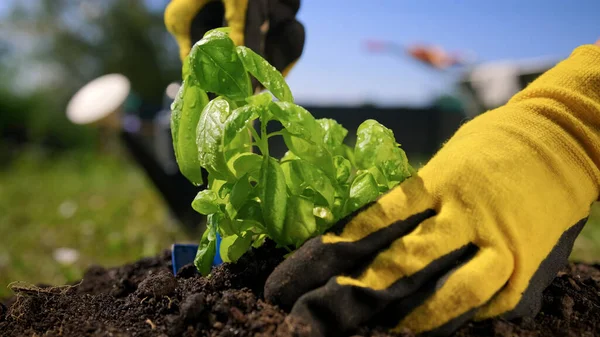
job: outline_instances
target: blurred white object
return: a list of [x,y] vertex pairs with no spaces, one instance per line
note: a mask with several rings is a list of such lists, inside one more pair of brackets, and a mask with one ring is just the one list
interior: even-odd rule
[[165,91],[165,93],[168,99],[172,100],[171,101],[175,99],[177,94],[181,87],[181,84],[177,82],[171,82],[167,87]]
[[129,80],[123,74],[108,74],[95,79],[84,86],[72,97],[67,107],[67,116],[69,120],[76,124],[81,124],[98,123],[115,127],[120,127],[120,111],[130,93],[131,85]]
[[77,261],[80,255],[80,254],[77,250],[70,248],[62,247],[54,250],[53,255],[54,259],[59,263],[65,265],[70,265]]
[[517,93],[523,89],[533,80],[559,62],[558,58],[544,57],[516,60],[511,60],[487,62],[470,66],[466,70],[460,80],[460,85],[468,99],[469,106],[467,114],[472,117],[488,110],[496,108],[505,104]]
[[504,63],[499,63],[485,64],[475,68],[471,73],[469,79],[473,88],[483,104],[487,107],[496,107],[505,103],[515,94],[520,90],[519,77],[519,69],[515,64],[508,62]]

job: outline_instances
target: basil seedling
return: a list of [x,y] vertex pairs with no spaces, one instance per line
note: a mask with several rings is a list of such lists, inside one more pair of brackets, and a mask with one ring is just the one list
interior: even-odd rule
[[[332,119],[317,119],[308,111],[295,103],[290,89],[280,72],[259,55],[244,46],[236,47],[229,37],[225,28],[210,31],[193,47],[184,67],[184,83],[173,106],[172,121],[173,142],[180,169],[194,183],[201,183],[200,168],[208,171],[207,189],[200,192],[192,202],[192,207],[201,214],[208,215],[207,228],[200,242],[195,261],[196,268],[204,275],[209,274],[214,258],[219,257],[225,262],[235,262],[251,247],[258,247],[268,238],[291,251],[310,238],[323,233],[339,220],[368,203],[407,178],[414,172],[391,130],[374,120],[365,120],[357,130],[356,144],[352,147],[344,143],[349,131]],[[281,159],[270,156],[268,139],[282,136],[288,151]],[[252,95],[250,76],[254,77],[267,90],[263,93]],[[280,130],[268,133],[266,126],[269,122],[277,122],[284,127]],[[208,103],[206,92],[214,93],[218,96]],[[254,128],[255,121],[259,121],[260,128]]]

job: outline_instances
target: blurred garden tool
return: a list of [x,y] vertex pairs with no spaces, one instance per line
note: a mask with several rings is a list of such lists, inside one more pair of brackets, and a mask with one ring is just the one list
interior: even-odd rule
[[170,106],[179,88],[179,83],[172,83],[166,89],[162,110],[158,112],[151,122],[142,121],[135,113],[135,109],[127,106],[137,99],[131,89],[129,80],[121,74],[109,74],[100,77],[90,82],[83,87],[72,97],[67,107],[67,116],[74,124],[89,124],[98,127],[105,136],[102,140],[111,139],[110,134],[117,134],[134,159],[144,171],[161,195],[173,216],[190,232],[203,231],[205,223],[205,217],[192,209],[191,202],[200,189],[194,186],[181,174],[175,161],[170,130]]
[[421,45],[415,44],[407,47],[407,53],[413,58],[425,64],[441,70],[456,66],[466,65],[467,59],[457,54],[452,54],[439,47],[435,46]]
[[397,44],[393,42],[377,40],[366,40],[366,47],[368,51],[376,53],[388,53],[403,57],[408,56],[426,65],[434,68],[438,70],[444,70],[452,67],[465,65],[472,62],[471,58],[458,53],[451,53],[438,46],[421,44],[412,44],[405,46]]

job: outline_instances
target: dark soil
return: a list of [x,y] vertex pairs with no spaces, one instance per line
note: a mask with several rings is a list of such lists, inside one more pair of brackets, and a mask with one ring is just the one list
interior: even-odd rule
[[[166,251],[157,257],[143,259],[132,264],[109,269],[96,266],[89,268],[80,284],[61,287],[35,286],[18,284],[11,286],[16,295],[0,306],[0,336],[182,336],[265,337],[290,335],[283,332],[285,313],[280,309],[261,300],[264,283],[269,274],[281,260],[281,253],[268,245],[249,254],[236,264],[217,267],[210,278],[198,277],[192,265],[184,267],[175,278],[171,272],[170,252]],[[478,336],[499,336],[503,337],[528,336],[600,336],[600,266],[573,264],[563,270],[545,292],[542,311],[537,317],[513,321],[493,320],[468,324],[456,333],[457,337]],[[356,335],[379,337],[392,336],[386,332],[375,329],[362,328]],[[296,335],[302,335],[302,329],[296,329]],[[401,336],[413,336],[408,332]]]

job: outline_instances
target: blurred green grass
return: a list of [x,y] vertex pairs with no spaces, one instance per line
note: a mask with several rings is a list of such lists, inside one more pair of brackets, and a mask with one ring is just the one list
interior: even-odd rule
[[[144,256],[151,256],[170,246],[175,241],[195,241],[195,238],[188,238],[182,229],[168,217],[167,209],[149,181],[138,167],[124,156],[81,152],[69,152],[58,155],[47,153],[39,149],[30,149],[24,151],[8,166],[0,170],[0,298],[11,294],[6,286],[13,281],[54,284],[58,285],[77,280],[85,269],[92,264],[111,266],[133,261]],[[54,255],[61,252],[60,248],[74,249],[79,255],[74,263],[58,262]]]
[[597,202],[592,205],[590,216],[582,232],[576,241],[571,256],[571,260],[576,261],[590,263],[600,263],[600,203]]
[[[194,242],[196,237],[189,238],[169,217],[161,199],[141,170],[124,156],[77,151],[54,155],[35,148],[23,152],[9,165],[0,170],[0,299],[11,294],[7,286],[10,282],[17,281],[58,285],[78,280],[86,268],[93,264],[112,266],[134,261],[144,256],[151,256],[170,246],[174,241],[185,242]],[[572,259],[589,262],[597,261],[600,256],[600,206],[595,203],[587,225],[578,239],[573,250]],[[55,255],[62,247],[78,251],[79,257],[72,263],[59,262]]]

